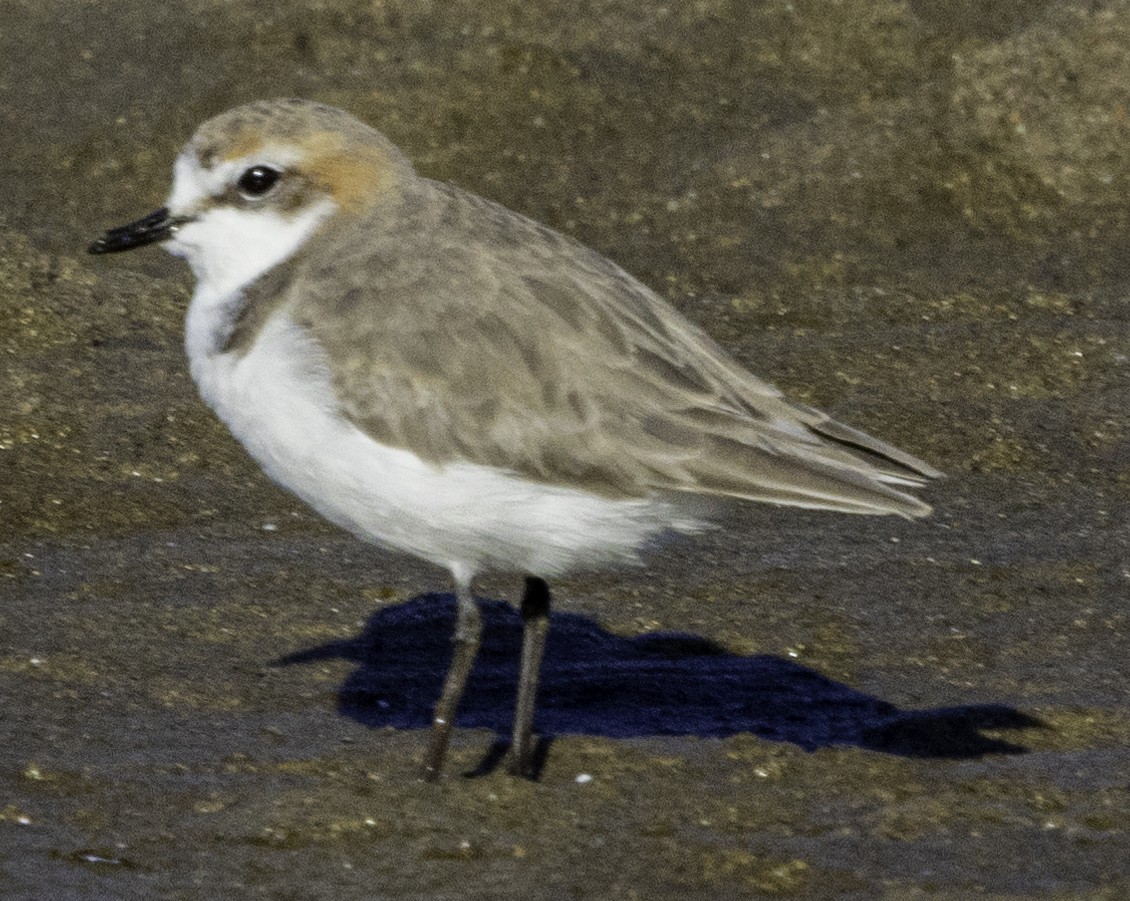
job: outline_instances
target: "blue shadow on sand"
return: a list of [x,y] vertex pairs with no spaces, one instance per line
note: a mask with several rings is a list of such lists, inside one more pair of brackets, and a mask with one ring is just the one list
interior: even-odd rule
[[[978,705],[909,710],[851,688],[790,660],[768,655],[738,656],[699,636],[682,633],[655,633],[629,638],[612,635],[587,616],[563,612],[552,613],[534,726],[543,741],[560,734],[589,734],[616,738],[665,735],[720,737],[747,732],[772,741],[790,742],[808,750],[842,744],[911,757],[968,758],[997,753],[1022,753],[1027,749],[981,731],[1041,727],[1040,721],[1006,705]],[[455,607],[452,595],[428,594],[375,613],[360,636],[287,655],[276,663],[283,665],[344,658],[359,664],[339,689],[339,710],[369,727],[427,728],[450,659]],[[522,626],[518,613],[504,601],[480,600],[484,626],[482,645],[458,712],[457,727],[490,729],[502,737],[509,734],[514,704]]]

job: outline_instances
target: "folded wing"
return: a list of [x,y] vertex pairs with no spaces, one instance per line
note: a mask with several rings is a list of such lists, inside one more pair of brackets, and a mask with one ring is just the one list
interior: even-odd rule
[[571,484],[619,498],[685,492],[868,514],[925,515],[930,507],[904,491],[939,475],[930,465],[886,443],[834,421],[819,411],[787,401],[776,389],[744,370],[704,333],[623,270],[584,246],[488,201],[443,185],[424,183],[443,198],[410,224],[439,265],[424,268],[397,255],[394,234],[339,248],[338,280],[343,268],[355,275],[343,285],[297,267],[295,278],[305,285],[291,297],[317,297],[334,315],[317,315],[297,300],[292,315],[309,326],[332,360],[339,400],[346,415],[378,442],[410,450],[436,466],[462,461],[502,468],[536,481]]

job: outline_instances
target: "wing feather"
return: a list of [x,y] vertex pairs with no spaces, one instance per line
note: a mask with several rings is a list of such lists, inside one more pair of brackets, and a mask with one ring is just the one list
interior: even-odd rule
[[350,239],[327,232],[333,264],[316,270],[295,265],[291,314],[312,330],[330,358],[339,401],[346,416],[379,442],[410,450],[438,466],[462,460],[502,468],[533,480],[570,483],[616,497],[637,497],[659,492],[687,492],[865,513],[925,514],[927,505],[892,486],[917,487],[940,473],[914,456],[785,399],[778,390],[744,370],[711,339],[643,285],[594,251],[496,204],[445,185],[421,180],[420,191],[430,195],[409,204],[391,234],[375,223]]

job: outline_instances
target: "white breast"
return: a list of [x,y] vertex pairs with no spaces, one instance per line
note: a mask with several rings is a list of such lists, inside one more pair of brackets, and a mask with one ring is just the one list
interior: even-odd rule
[[331,521],[372,542],[410,553],[470,577],[484,570],[519,571],[548,577],[565,571],[636,560],[637,551],[657,533],[669,529],[692,532],[701,524],[681,517],[671,504],[658,500],[614,501],[569,488],[535,483],[497,469],[466,463],[434,467],[411,453],[376,442],[340,415],[327,361],[308,333],[281,313],[269,320],[246,355],[216,353],[190,309],[186,340],[193,375],[203,397],[268,474]]

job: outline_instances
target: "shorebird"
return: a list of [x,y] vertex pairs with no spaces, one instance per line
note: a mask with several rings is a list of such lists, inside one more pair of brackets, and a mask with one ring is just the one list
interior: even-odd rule
[[479,196],[421,176],[386,136],[341,110],[306,100],[280,99],[242,105],[202,124],[175,161],[172,191],[164,208],[106,234],[89,247],[92,253],[112,253],[157,243],[189,262],[197,282],[186,316],[185,345],[193,378],[202,396],[269,476],[330,520],[369,542],[417,556],[450,571],[458,601],[452,660],[434,712],[425,776],[439,777],[459,702],[479,645],[482,619],[471,589],[475,576],[488,570],[526,575],[520,609],[524,630],[509,770],[529,774],[535,697],[549,619],[549,579],[568,572],[633,563],[665,533],[694,533],[708,524],[712,503],[734,499],[860,514],[926,515],[930,507],[907,492],[940,473],[912,455],[794,402],[735,362],[711,338],[620,267],[577,241]]

